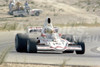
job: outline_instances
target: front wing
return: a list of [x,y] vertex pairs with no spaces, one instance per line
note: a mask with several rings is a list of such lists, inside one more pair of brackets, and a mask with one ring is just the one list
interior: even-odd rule
[[37,45],[37,49],[40,50],[54,50],[52,51],[58,50],[62,51],[69,50],[82,50],[81,46],[67,46],[63,47],[59,46],[54,47],[45,45]]

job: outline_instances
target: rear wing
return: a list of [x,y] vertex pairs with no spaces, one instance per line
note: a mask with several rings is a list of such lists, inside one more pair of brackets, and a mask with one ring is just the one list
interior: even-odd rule
[[37,32],[41,32],[42,28],[43,27],[28,27],[27,31],[28,33]]
[[[28,33],[37,32],[41,32],[42,31],[42,27],[28,27],[27,30]],[[58,32],[58,28],[56,27],[54,27],[55,32]]]

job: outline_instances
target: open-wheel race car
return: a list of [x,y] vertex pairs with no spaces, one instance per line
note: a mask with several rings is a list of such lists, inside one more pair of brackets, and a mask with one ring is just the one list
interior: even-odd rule
[[58,29],[57,27],[53,27],[52,22],[51,24],[51,19],[49,18],[47,18],[45,22],[43,27],[29,27],[27,28],[27,32],[25,33],[20,33],[16,34],[15,41],[15,47],[17,52],[24,52],[33,53],[37,53],[37,52],[42,50],[43,52],[43,50],[47,51],[45,50],[50,51],[48,50],[53,51],[61,51],[63,53],[73,53],[75,50],[76,54],[84,54],[85,52],[85,43],[81,41],[77,40],[79,41],[75,41],[73,37],[74,36],[64,35],[62,33],[62,35],[58,33]]

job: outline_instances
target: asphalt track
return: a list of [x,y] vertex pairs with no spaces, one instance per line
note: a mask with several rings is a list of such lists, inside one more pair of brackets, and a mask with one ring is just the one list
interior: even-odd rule
[[[100,28],[96,27],[98,28],[91,28],[79,27],[77,28],[69,28],[65,29],[67,28],[60,29],[60,32],[63,32],[64,34],[68,33],[66,34],[73,34],[75,38],[76,37],[80,37],[79,38],[84,40],[86,44],[86,51],[84,55],[78,55],[74,52],[75,53],[60,53],[56,51],[40,51],[37,53],[20,53],[16,52],[15,48],[14,48],[11,50],[10,51],[6,56],[5,58],[5,62],[18,63],[29,63],[44,64],[57,64],[59,65],[63,63],[63,61],[66,61],[66,64],[69,65],[87,65],[85,66],[89,65],[92,66],[97,65],[95,66],[100,66],[100,52],[98,51],[97,50],[98,47],[100,47]],[[1,32],[0,35],[1,39],[0,37],[0,52],[2,52],[2,50],[8,46],[16,45],[14,43],[14,38],[16,33],[20,31],[12,31],[10,32]]]

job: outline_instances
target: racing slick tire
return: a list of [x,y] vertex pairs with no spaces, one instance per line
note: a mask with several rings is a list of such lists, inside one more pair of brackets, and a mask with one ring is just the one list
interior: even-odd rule
[[9,11],[8,14],[13,15],[13,11]]
[[14,17],[19,17],[16,15],[14,15]]
[[74,40],[73,36],[71,35],[62,35],[61,38],[65,39],[71,42],[75,41]]
[[37,39],[33,38],[35,39],[29,39],[27,45],[27,52],[30,53],[37,53],[37,45],[36,47],[37,43]]
[[20,33],[18,33],[15,38],[15,47],[17,52],[27,52],[27,40],[28,36],[24,34]]
[[77,44],[81,46],[82,50],[79,51],[78,49],[76,52],[76,54],[84,54],[85,52],[85,43],[83,42],[77,42]]
[[35,16],[39,16],[40,14],[40,12],[38,10],[35,14]]
[[62,53],[74,53],[74,51],[72,50],[67,50]]
[[19,17],[24,17],[24,15],[22,14],[20,14]]

